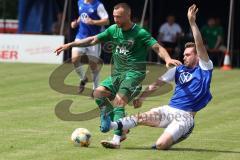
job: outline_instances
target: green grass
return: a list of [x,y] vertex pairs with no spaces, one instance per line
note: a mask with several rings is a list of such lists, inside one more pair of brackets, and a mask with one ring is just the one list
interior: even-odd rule
[[[87,160],[91,159],[104,160],[123,160],[128,159],[149,160],[177,160],[181,159],[186,160],[201,160],[205,159],[220,160],[240,160],[240,106],[240,70],[236,69],[229,71],[221,71],[217,69],[214,71],[211,89],[213,95],[213,99],[209,105],[197,115],[195,119],[196,125],[192,135],[185,141],[176,145],[170,151],[160,151],[150,150],[149,148],[164,130],[157,128],[139,127],[131,130],[127,140],[123,142],[120,150],[111,150],[102,148],[99,142],[103,139],[110,139],[113,133],[102,134],[99,130],[99,117],[86,121],[62,121],[56,116],[54,111],[56,104],[62,100],[69,99],[74,101],[71,111],[75,113],[84,112],[97,107],[92,100],[85,96],[69,95],[59,93],[51,89],[49,85],[49,78],[51,74],[57,67],[57,65],[25,64],[7,64],[1,63],[0,66],[0,135],[0,160],[65,160],[74,159]],[[79,148],[72,145],[69,139],[73,130],[79,127],[88,128],[92,133],[92,142],[89,148]],[[154,106],[166,104],[171,96],[171,92],[158,97],[152,97],[144,103],[143,107],[137,110],[132,109],[131,105],[126,107],[129,114],[145,111]],[[73,71],[65,81],[69,84],[73,85],[79,83],[76,75]],[[101,76],[101,80],[109,74],[109,66],[104,66]],[[91,88],[91,83],[87,85]]]

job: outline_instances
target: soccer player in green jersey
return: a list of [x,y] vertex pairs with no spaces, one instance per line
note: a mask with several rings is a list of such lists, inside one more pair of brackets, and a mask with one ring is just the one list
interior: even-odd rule
[[[84,47],[97,44],[97,43],[106,42],[112,46],[114,46],[112,51],[113,57],[112,55],[113,62],[111,75],[102,82],[99,87],[95,89],[94,93],[94,97],[100,109],[100,129],[103,133],[108,131],[106,124],[106,114],[110,114],[111,119],[115,121],[125,116],[125,111],[124,106],[140,93],[141,87],[141,83],[144,79],[146,74],[146,59],[148,54],[147,49],[150,48],[154,50],[166,63],[167,68],[171,65],[180,65],[181,62],[170,58],[168,52],[160,45],[157,42],[148,32],[132,22],[130,16],[131,18],[131,10],[128,4],[124,3],[120,3],[114,6],[113,14],[114,20],[116,24],[111,26],[103,32],[97,35],[83,39],[79,41],[75,41],[61,46],[54,51],[58,54],[64,50],[77,46]],[[122,130],[115,130],[113,139],[108,143],[112,143],[113,148],[119,148],[120,144],[120,141],[124,139],[125,135]],[[103,147],[109,147],[103,145],[107,143],[102,143]]]

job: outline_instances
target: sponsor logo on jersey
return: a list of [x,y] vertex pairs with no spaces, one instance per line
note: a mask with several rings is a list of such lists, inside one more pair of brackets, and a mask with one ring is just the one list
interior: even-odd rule
[[127,46],[117,46],[116,48],[116,52],[120,54],[127,55],[127,53],[130,51],[125,47]]
[[89,17],[87,13],[85,13],[85,12],[81,14],[80,17],[81,21],[85,23],[87,18]]
[[191,81],[192,77],[192,74],[188,72],[182,72],[179,77],[179,82],[182,84],[186,83],[190,81]]
[[120,44],[116,46],[116,52],[118,52],[120,54],[127,55],[127,53],[129,53],[131,48],[132,48],[134,44],[134,40],[126,40],[124,41]]

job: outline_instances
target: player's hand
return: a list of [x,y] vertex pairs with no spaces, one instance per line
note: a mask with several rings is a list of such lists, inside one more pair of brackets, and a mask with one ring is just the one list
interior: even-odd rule
[[77,27],[78,25],[78,24],[77,20],[75,20],[71,22],[71,28],[73,28],[73,29]]
[[183,64],[179,61],[174,59],[168,59],[170,60],[166,60],[166,66],[167,68],[180,65]]
[[196,20],[196,14],[198,11],[198,9],[196,5],[194,3],[193,5],[189,7],[187,15],[188,17],[189,22],[192,23],[190,22],[195,22]]
[[89,18],[86,18],[84,22],[87,24],[92,25],[94,25],[94,20],[92,20],[92,19],[88,17]]
[[138,108],[140,108],[142,106],[143,100],[139,98],[133,100],[133,105],[135,109]]
[[61,46],[56,49],[55,48],[54,54],[55,52],[58,56],[62,51],[69,49],[71,46],[69,43],[67,44],[65,44]]

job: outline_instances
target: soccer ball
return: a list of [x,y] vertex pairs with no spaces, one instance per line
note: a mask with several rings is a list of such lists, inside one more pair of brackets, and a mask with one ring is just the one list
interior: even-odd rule
[[86,147],[88,147],[90,145],[91,133],[89,132],[90,131],[84,128],[78,128],[74,130],[71,136],[71,140],[75,146]]

